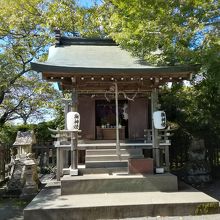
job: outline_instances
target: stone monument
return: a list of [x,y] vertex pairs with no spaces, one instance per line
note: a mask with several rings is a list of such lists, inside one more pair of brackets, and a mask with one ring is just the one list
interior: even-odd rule
[[186,164],[186,176],[185,178],[186,182],[190,183],[191,184],[200,184],[204,183],[209,182],[211,181],[210,168],[208,161],[206,159],[206,151],[205,147],[204,140],[195,138],[193,138],[190,146],[188,154],[189,158],[188,162]]

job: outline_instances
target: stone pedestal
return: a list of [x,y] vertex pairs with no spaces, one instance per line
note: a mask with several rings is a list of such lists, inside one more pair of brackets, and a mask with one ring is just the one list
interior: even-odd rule
[[15,161],[14,159],[14,164],[11,165],[11,176],[9,182],[7,184],[7,193],[11,195],[18,195],[20,194],[24,183],[23,175],[23,169],[24,165],[20,160],[16,159]]
[[32,195],[33,195],[37,194],[38,190],[39,178],[38,180],[37,167],[35,161],[31,159],[28,159],[24,161],[24,175],[25,183],[22,189],[22,192],[21,197]]
[[34,160],[28,157],[22,158],[24,157],[17,159],[15,159],[14,163],[11,168],[11,177],[7,185],[7,194],[10,195],[19,195],[22,197],[32,195],[34,195],[38,193],[38,186],[40,182],[38,177],[37,170],[37,166]]

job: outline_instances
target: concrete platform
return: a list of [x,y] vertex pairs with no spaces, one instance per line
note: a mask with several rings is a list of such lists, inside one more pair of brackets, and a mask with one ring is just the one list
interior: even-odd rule
[[61,191],[58,184],[50,184],[37,195],[34,199],[24,210],[24,220],[69,220],[80,220],[109,219],[130,218],[150,216],[184,216],[191,215],[214,214],[218,212],[219,202],[211,197],[188,186],[184,189],[178,192],[147,192],[125,193],[108,193],[92,194],[70,195],[65,195],[61,196]]
[[61,195],[82,194],[90,194],[105,193],[138,192],[153,192],[158,191],[169,192],[178,191],[178,185],[176,176],[169,173],[153,175],[133,175],[118,173],[120,174],[107,175],[109,174],[98,174],[78,176],[71,177],[66,175],[61,180]]

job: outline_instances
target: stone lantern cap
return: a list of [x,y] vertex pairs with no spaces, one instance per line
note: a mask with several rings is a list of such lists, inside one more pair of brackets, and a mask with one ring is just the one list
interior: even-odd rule
[[24,161],[24,164],[27,166],[35,165],[36,164],[33,159],[28,159]]
[[16,139],[13,145],[14,146],[16,147],[17,146],[32,145],[36,143],[36,138],[34,132],[35,131],[28,131],[24,132],[18,131],[17,134]]

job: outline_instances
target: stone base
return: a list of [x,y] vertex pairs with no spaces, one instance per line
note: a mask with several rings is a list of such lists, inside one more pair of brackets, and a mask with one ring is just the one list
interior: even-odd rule
[[38,187],[35,183],[34,185],[28,185],[24,186],[23,190],[22,188],[22,193],[21,193],[20,197],[25,197],[35,195],[38,193]]
[[70,169],[70,176],[78,176],[78,169]]
[[70,220],[80,220],[87,219],[91,220],[100,219],[113,219],[136,218],[149,218],[145,216],[177,216],[198,215],[218,213],[219,202],[211,197],[188,186],[188,187],[181,191],[168,193],[160,192],[113,193],[73,195],[67,195],[61,196],[60,188],[48,187],[42,190],[28,206],[24,210],[24,220],[52,220],[56,219],[63,220],[67,219]]
[[78,169],[64,168],[63,168],[62,172],[63,170],[63,175],[77,176],[79,175],[79,173]]
[[173,175],[168,173],[155,175],[133,175],[125,174],[119,174],[110,175],[106,174],[99,174],[79,176],[64,176],[61,180],[61,194],[64,195],[82,194],[103,193],[109,193],[130,192],[151,192],[155,191],[168,192],[173,192],[178,191],[177,177]]
[[139,173],[146,174],[152,174],[154,173],[154,169],[153,160],[152,158],[130,158],[128,161],[128,166],[129,174],[141,174]]

